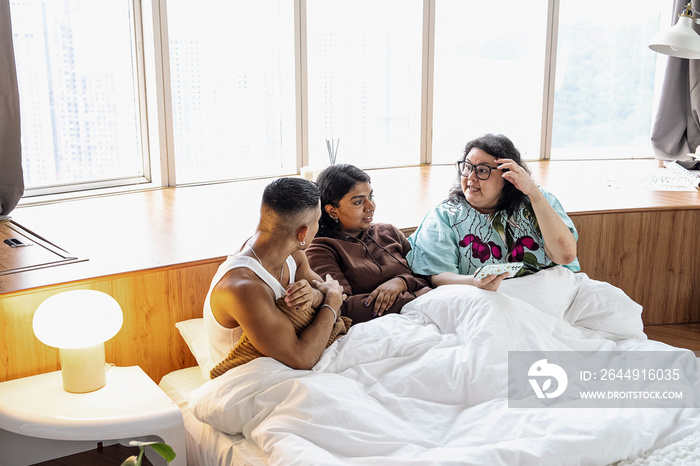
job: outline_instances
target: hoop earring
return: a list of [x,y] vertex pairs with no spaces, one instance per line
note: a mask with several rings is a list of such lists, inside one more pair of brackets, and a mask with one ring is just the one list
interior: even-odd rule
[[300,244],[302,246],[304,246],[306,244],[305,241],[301,241]]

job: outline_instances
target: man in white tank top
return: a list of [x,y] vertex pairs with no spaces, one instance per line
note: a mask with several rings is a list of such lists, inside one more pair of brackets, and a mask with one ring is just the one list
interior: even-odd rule
[[[320,195],[316,184],[300,178],[280,178],[269,184],[263,193],[259,223],[254,234],[236,255],[229,257],[220,267],[212,282],[204,307],[204,317],[212,359],[215,364],[224,359],[231,350],[242,330],[258,351],[296,369],[310,369],[317,362],[326,346],[334,324],[341,314],[340,310],[343,300],[342,287],[328,275],[324,280],[311,270],[304,252],[317,232],[320,215]],[[318,310],[313,321],[298,336],[288,317],[276,307],[275,301],[283,296],[289,306],[301,308],[310,306]]]

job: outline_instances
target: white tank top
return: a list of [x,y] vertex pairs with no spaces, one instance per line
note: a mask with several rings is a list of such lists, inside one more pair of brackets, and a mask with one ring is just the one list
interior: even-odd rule
[[[273,290],[276,300],[286,295],[286,290],[275,277],[270,274],[256,259],[246,256],[238,255],[231,255],[219,267],[213,279],[204,304],[203,316],[212,364],[215,365],[224,360],[228,355],[242,334],[242,330],[240,326],[233,328],[226,328],[217,321],[212,312],[210,303],[211,293],[214,288],[227,272],[235,268],[245,267],[251,270]],[[289,284],[295,281],[296,263],[291,255],[285,260],[290,274]],[[208,371],[214,367],[209,367]]]

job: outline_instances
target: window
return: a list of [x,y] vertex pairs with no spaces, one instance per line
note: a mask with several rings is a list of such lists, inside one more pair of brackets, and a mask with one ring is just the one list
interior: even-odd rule
[[435,42],[432,163],[453,163],[462,155],[465,144],[470,140],[488,132],[506,134],[526,158],[539,158],[544,84],[547,21],[547,2],[540,0],[510,0],[498,2],[486,2],[478,0],[437,0],[435,11]]
[[307,0],[307,21],[309,158],[312,165],[328,165],[327,139],[338,143],[338,163],[352,163],[365,168],[418,164],[420,160],[420,118],[422,59],[422,17],[423,5],[421,0]]
[[20,100],[23,165],[26,189],[32,189],[109,181],[109,185],[142,180],[147,174],[140,146],[140,127],[132,11],[130,1],[121,0],[10,0],[11,16]]
[[170,185],[296,174],[302,165],[325,166],[328,162],[327,139],[338,147],[337,161],[367,168],[413,165],[420,163],[451,164],[461,155],[465,142],[486,132],[505,133],[528,159],[651,157],[650,130],[666,58],[647,49],[651,34],[670,23],[671,8],[666,0],[641,0],[633,5],[619,1],[592,0],[582,7],[566,0],[506,0],[497,3],[475,0],[151,0],[10,0],[14,48],[19,82],[26,195],[148,182]]
[[648,44],[661,25],[668,27],[671,7],[666,0],[644,0],[630,4],[605,0],[590,0],[583,8],[573,2],[562,1],[560,6],[552,137],[552,159],[590,159],[652,156],[650,138],[655,92],[655,71],[660,55],[648,49]]
[[224,0],[201,2],[182,0],[170,0],[168,4],[168,24],[176,183],[184,183],[296,173],[296,144],[294,43],[294,3],[290,0]]

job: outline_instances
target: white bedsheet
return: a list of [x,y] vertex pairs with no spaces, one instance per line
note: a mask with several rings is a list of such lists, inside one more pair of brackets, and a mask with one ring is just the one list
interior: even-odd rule
[[186,433],[187,466],[264,466],[268,464],[265,453],[254,444],[245,439],[241,434],[228,434],[200,421],[193,416],[189,408],[189,401],[192,391],[210,379],[204,379],[200,368],[195,366],[170,372],[161,379],[159,386],[182,410]]
[[507,372],[508,350],[670,350],[670,346],[645,339],[640,318],[641,308],[618,289],[559,267],[522,279],[508,280],[496,293],[465,286],[440,287],[406,305],[401,315],[389,315],[354,327],[327,350],[311,371],[295,371],[269,358],[261,358],[234,369],[195,390],[190,401],[194,416],[222,431],[243,436],[260,447],[268,457],[269,464],[288,465],[372,464],[376,465],[483,464],[608,464],[674,442],[700,428],[700,409],[657,409],[507,408]]

